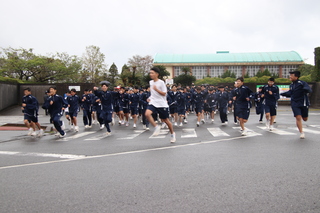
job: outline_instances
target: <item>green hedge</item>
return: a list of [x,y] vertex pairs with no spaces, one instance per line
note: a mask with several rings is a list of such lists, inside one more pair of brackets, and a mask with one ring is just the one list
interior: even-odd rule
[[24,83],[24,81],[17,79],[5,77],[0,76],[0,81],[3,82],[11,83],[16,84],[20,83],[20,84]]
[[[217,85],[225,83],[232,83],[237,79],[228,77],[226,78],[220,78],[216,77],[210,78],[211,77],[206,77],[206,78],[198,80],[194,83],[197,85],[207,84],[212,85]],[[267,83],[270,76],[261,76],[263,77],[258,77],[244,78],[244,82],[247,83],[259,83],[259,84],[263,83]],[[283,83],[291,83],[291,81],[289,79],[285,78],[276,78],[275,81],[276,84]],[[308,76],[304,76],[300,77],[300,80],[311,83],[312,82],[311,77],[311,75],[306,75]]]

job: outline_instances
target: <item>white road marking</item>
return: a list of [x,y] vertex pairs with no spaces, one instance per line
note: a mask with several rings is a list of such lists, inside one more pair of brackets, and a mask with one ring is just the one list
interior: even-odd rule
[[182,129],[182,133],[181,138],[190,138],[197,137],[197,136],[196,132],[194,128],[189,128],[191,129]]
[[214,128],[207,128],[210,133],[211,133],[213,137],[226,136],[230,136],[230,135],[220,129],[221,128],[216,127]]
[[320,125],[309,125],[307,126],[318,128],[320,128]]
[[0,151],[0,154],[5,155],[10,155],[25,156],[42,157],[62,158],[65,159],[77,159],[87,157],[84,155],[80,155],[64,154],[46,153],[28,153],[18,152],[4,151]]
[[57,141],[67,141],[71,139],[76,139],[90,134],[97,133],[94,131],[90,131],[86,132],[78,133],[76,134],[71,136],[67,136],[63,138],[58,139]]
[[[307,128],[303,128],[303,132],[305,132],[315,134],[320,134],[320,131],[312,130]],[[289,127],[289,129],[297,130],[298,132],[298,128],[296,127]]]
[[117,138],[117,140],[124,139],[133,139],[138,136],[144,132],[146,131],[144,130],[134,130],[133,133],[128,134],[127,137]]
[[[272,131],[269,132],[280,135],[297,135],[295,133],[284,131],[276,128]],[[264,130],[269,131],[264,125],[264,127],[256,126],[259,128]]]
[[243,138],[247,136],[240,136],[238,137],[222,139],[211,141],[202,142],[187,144],[181,145],[169,146],[158,148],[140,150],[123,152],[108,154],[92,156],[88,156],[81,158],[75,158],[60,160],[54,161],[50,161],[35,163],[17,165],[0,167],[0,170],[16,168],[31,166],[42,165],[57,163],[67,162],[88,159],[92,159],[99,158],[116,156],[132,154],[147,152],[171,149],[180,148],[191,146],[207,144],[215,143],[220,142],[236,140]]
[[159,135],[157,136],[152,136],[152,135],[148,138],[154,139],[165,138],[166,136],[169,132],[169,130],[167,129],[165,130],[161,129]]
[[[247,132],[247,135],[245,136],[241,136],[244,137],[250,137],[263,135],[252,130],[251,129],[245,128]],[[233,129],[238,130],[240,131],[241,129],[241,127],[233,127]]]

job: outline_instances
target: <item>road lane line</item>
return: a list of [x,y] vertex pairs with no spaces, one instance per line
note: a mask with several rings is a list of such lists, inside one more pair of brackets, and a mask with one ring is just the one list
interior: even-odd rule
[[236,140],[246,138],[251,136],[239,136],[237,137],[221,139],[210,141],[199,142],[195,143],[179,145],[169,146],[157,148],[147,149],[132,151],[121,152],[117,153],[113,153],[101,155],[92,156],[88,156],[81,158],[75,158],[60,160],[52,161],[40,162],[36,163],[24,164],[8,166],[0,167],[0,170],[18,168],[31,166],[44,165],[49,164],[66,162],[83,160],[99,158],[117,156],[132,154],[141,153],[145,152],[156,151],[172,149],[181,148],[191,146],[199,145],[216,143],[221,142]]

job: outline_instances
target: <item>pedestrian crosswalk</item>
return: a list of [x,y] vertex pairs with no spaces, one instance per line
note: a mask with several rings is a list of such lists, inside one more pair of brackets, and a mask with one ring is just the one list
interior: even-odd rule
[[[116,132],[111,135],[107,135],[104,131],[87,131],[76,133],[71,132],[67,133],[66,137],[57,139],[57,141],[68,141],[83,138],[84,141],[97,141],[102,140],[109,137],[113,140],[132,140],[136,139],[143,138],[143,140],[150,139],[160,139],[169,138],[170,134],[169,129],[161,129],[160,133],[156,136],[152,136],[152,128],[151,131],[135,129],[136,130],[127,130],[122,133]],[[237,137],[241,135],[241,128],[238,126],[229,127],[227,126],[216,126],[218,127],[202,128],[175,128],[176,136],[177,138],[186,139],[199,138],[204,137],[208,138],[212,137],[217,138]],[[243,137],[252,137],[265,135],[267,132],[271,134],[275,134],[281,136],[289,136],[298,135],[299,133],[296,127],[292,126],[280,126],[271,131],[264,126],[250,126],[250,129],[246,127],[246,135]],[[304,132],[309,134],[320,135],[320,125],[309,125],[306,127],[304,127]]]

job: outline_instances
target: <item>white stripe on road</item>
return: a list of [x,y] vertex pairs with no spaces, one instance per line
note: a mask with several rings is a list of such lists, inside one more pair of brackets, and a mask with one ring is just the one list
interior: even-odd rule
[[320,125],[309,125],[307,126],[318,128],[320,128]]
[[81,155],[63,154],[45,153],[28,153],[18,152],[4,151],[0,151],[0,154],[5,155],[10,155],[25,156],[42,157],[63,158],[61,159],[77,159],[86,157],[85,155]]
[[[314,134],[320,134],[320,131],[313,130],[305,128],[303,128],[303,132],[306,132]],[[289,129],[299,130],[297,128],[297,127],[289,127]]]
[[230,135],[220,129],[221,128],[215,127],[217,128],[207,128],[209,132],[214,136],[212,137],[226,136],[230,136]]
[[169,132],[169,130],[167,129],[165,130],[161,129],[159,135],[157,136],[152,136],[152,135],[148,138],[154,139],[165,138],[166,136]]
[[91,159],[107,157],[118,156],[132,154],[148,152],[153,151],[167,150],[170,149],[181,148],[191,146],[207,144],[222,142],[236,140],[237,140],[247,137],[245,136],[240,136],[238,137],[237,137],[222,139],[212,141],[208,141],[195,143],[180,145],[172,146],[168,146],[157,148],[155,148],[140,150],[123,152],[108,154],[92,156],[88,156],[81,158],[66,159],[53,161],[49,161],[36,163],[25,164],[9,166],[0,167],[0,170],[7,169],[17,168],[30,166],[43,165],[57,163],[67,162],[81,160],[87,159]]
[[146,131],[144,130],[134,130],[133,133],[127,135],[127,137],[117,138],[117,140],[123,139],[127,140],[125,139],[133,139],[138,136],[144,132]]
[[181,138],[190,138],[197,137],[197,136],[196,132],[194,128],[189,128],[191,129],[182,129],[182,133]]
[[90,134],[97,133],[94,131],[90,131],[86,132],[78,133],[74,135],[67,137],[69,136],[62,138],[58,139],[57,141],[67,141],[71,139],[76,139]]
[[[280,130],[276,128],[273,130],[269,132],[280,135],[297,135],[295,133],[289,132],[282,130]],[[269,131],[266,127],[263,127],[257,126],[258,128]]]
[[[245,128],[247,132],[247,135],[245,136],[241,136],[244,137],[250,137],[262,135],[262,134],[256,132],[250,129],[246,128]],[[238,130],[241,132],[241,127],[233,127],[233,129]]]

